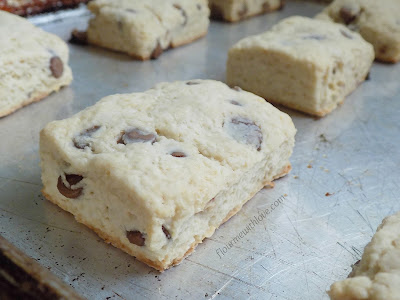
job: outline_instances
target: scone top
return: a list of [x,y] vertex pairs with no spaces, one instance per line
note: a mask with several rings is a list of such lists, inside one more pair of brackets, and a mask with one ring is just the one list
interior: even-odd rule
[[[182,5],[186,6],[187,1],[181,0],[153,0],[149,6],[149,0],[137,0],[133,1],[129,0],[97,0],[89,3],[88,6],[92,13],[97,14],[106,14],[116,16],[129,22],[134,22],[134,20],[139,20],[144,21],[142,30],[147,31],[153,30],[158,26],[170,27],[172,28],[184,23],[186,18],[179,8]],[[152,21],[152,23],[145,23],[146,20],[148,22]]]
[[58,173],[77,174],[83,178],[93,178],[110,192],[126,198],[127,206],[135,205],[135,209],[150,218],[178,218],[183,215],[192,215],[201,210],[221,191],[238,181],[244,173],[282,145],[285,141],[293,139],[295,129],[289,116],[279,111],[259,97],[238,89],[232,89],[222,83],[208,80],[194,80],[185,82],[163,83],[144,93],[140,93],[110,96],[69,119],[50,123],[42,132],[43,151],[50,151],[59,165]]
[[271,30],[261,34],[245,38],[232,47],[230,51],[234,51],[238,49],[255,48],[257,47],[266,51],[273,52],[284,53],[292,59],[296,59],[302,61],[306,61],[323,69],[327,68],[336,59],[346,57],[351,58],[359,52],[371,51],[372,47],[357,33],[351,31],[342,25],[324,21],[298,16],[294,16],[283,20],[272,28]]
[[[19,60],[23,60],[27,57],[33,57],[38,56],[39,59],[51,54],[62,56],[64,61],[68,63],[68,51],[66,46],[58,36],[46,32],[30,23],[30,22],[23,18],[0,10],[0,49],[1,53],[0,58],[0,66],[9,63],[23,63]],[[6,69],[2,66],[0,69],[0,73]]]

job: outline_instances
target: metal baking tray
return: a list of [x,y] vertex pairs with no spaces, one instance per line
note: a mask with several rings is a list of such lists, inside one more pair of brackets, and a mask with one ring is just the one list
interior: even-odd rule
[[[297,128],[296,145],[292,159],[293,171],[287,176],[277,181],[275,188],[262,190],[233,218],[197,247],[196,251],[179,265],[161,274],[104,242],[90,230],[76,222],[72,216],[44,199],[41,193],[41,185],[38,149],[39,131],[51,120],[67,118],[109,94],[143,91],[162,81],[185,80],[199,78],[224,79],[226,57],[229,47],[243,37],[265,31],[282,18],[292,15],[313,16],[323,8],[318,3],[289,1],[284,10],[233,24],[212,22],[208,36],[197,42],[166,52],[157,60],[142,62],[133,60],[125,55],[97,48],[70,45],[70,62],[74,75],[73,84],[42,101],[28,106],[7,117],[0,119],[0,234],[49,269],[88,299],[327,299],[326,291],[333,282],[347,277],[352,265],[361,257],[363,250],[384,217],[400,210],[398,191],[400,186],[400,65],[374,63],[369,80],[364,83],[334,112],[322,119],[317,119],[283,108],[292,117]],[[33,22],[67,40],[73,28],[85,29],[90,14],[83,8],[74,11],[30,18]],[[267,214],[253,229],[234,241],[252,220],[268,209]]]

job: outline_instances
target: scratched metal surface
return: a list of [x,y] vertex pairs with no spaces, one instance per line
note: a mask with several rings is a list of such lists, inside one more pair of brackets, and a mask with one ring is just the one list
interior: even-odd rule
[[[123,298],[128,299],[323,299],[327,297],[325,292],[333,281],[345,278],[350,271],[350,265],[357,261],[381,220],[386,216],[400,210],[398,191],[400,183],[400,83],[400,66],[375,63],[371,72],[371,79],[363,84],[345,101],[344,105],[328,116],[319,120],[288,110],[298,129],[296,147],[292,158],[293,170],[291,174],[278,181],[275,188],[262,190],[232,219],[224,225],[179,266],[160,274],[129,256],[103,242],[91,231],[74,221],[73,217],[42,198],[38,150],[38,133],[45,124],[52,120],[66,118],[97,101],[104,96],[119,92],[144,91],[160,81],[182,80],[200,78],[224,79],[224,67],[228,48],[242,37],[264,31],[283,17],[295,14],[311,16],[321,10],[321,5],[313,3],[289,2],[284,11],[259,17],[237,24],[212,23],[208,36],[197,42],[166,53],[156,61],[136,62],[123,55],[89,47],[70,46],[72,67],[75,79],[71,87],[0,120],[0,233],[21,249],[47,267],[89,299]],[[72,27],[84,28],[88,17],[72,13],[54,23],[42,17],[32,19],[45,29],[67,39]],[[258,212],[267,208],[271,210],[267,217],[228,250],[224,249],[247,225]],[[272,204],[283,195],[280,203]]]

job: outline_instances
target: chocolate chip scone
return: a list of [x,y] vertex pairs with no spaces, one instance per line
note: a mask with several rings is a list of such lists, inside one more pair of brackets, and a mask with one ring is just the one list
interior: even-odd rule
[[395,63],[400,60],[400,1],[396,0],[335,0],[332,4],[327,7],[321,14],[317,15],[317,18],[328,20],[346,25],[350,29],[360,33],[365,40],[371,43],[374,47],[377,60],[386,62]]
[[209,4],[211,12],[211,17],[214,19],[218,19],[227,21],[232,22],[236,22],[252,16],[274,11],[283,8],[285,1],[283,0],[210,0]]
[[400,296],[400,212],[395,215],[385,218],[370,242],[365,248],[361,261],[354,266],[353,271],[347,279],[332,284],[328,293],[333,300],[398,300]]
[[110,96],[68,119],[50,123],[41,131],[40,145],[43,191],[46,198],[73,214],[77,220],[96,231],[103,239],[158,270],[162,271],[178,263],[193,251],[196,245],[212,235],[217,228],[240,210],[244,204],[266,185],[289,172],[290,168],[289,160],[294,144],[295,129],[290,117],[267,103],[261,98],[239,89],[232,89],[220,82],[208,80],[194,80],[185,82],[163,83],[144,93],[127,94]]
[[262,34],[248,37],[240,41],[229,50],[226,75],[228,84],[240,87],[263,97],[268,101],[279,104],[317,116],[323,116],[335,109],[344,99],[350,93],[363,81],[368,74],[374,58],[374,51],[372,46],[368,43],[357,33],[352,32],[342,25],[303,17],[295,16],[283,20],[268,31]]
[[152,58],[156,58],[166,49],[173,47],[177,47],[191,42],[207,34],[209,23],[209,9],[207,4],[207,0],[197,0],[193,1],[181,0],[139,0],[135,1],[125,0],[96,0],[88,3],[88,7],[93,13],[95,17],[90,20],[87,32],[87,38],[89,43],[117,51],[126,53],[135,58],[145,60]]
[[36,27],[26,20],[10,13],[0,11],[0,117],[7,115],[22,107],[31,103],[42,99],[54,91],[58,91],[61,87],[69,84],[72,80],[72,72],[68,65],[68,58],[69,54],[67,44],[56,36],[46,32]]

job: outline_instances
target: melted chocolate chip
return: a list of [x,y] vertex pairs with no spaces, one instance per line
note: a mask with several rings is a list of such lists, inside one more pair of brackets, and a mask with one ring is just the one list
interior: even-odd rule
[[356,8],[352,6],[346,5],[340,9],[339,14],[340,17],[344,22],[347,25],[353,22],[358,16],[360,12],[359,9]]
[[193,81],[189,81],[185,83],[187,84],[185,85],[196,85],[201,83]]
[[87,32],[83,31],[80,31],[76,29],[72,31],[71,36],[69,40],[70,43],[78,45],[87,45],[88,43]]
[[197,4],[196,6],[198,10],[201,10],[202,8],[201,4]]
[[163,50],[161,46],[159,41],[158,40],[157,44],[152,53],[151,56],[152,59],[157,59],[163,52]]
[[128,12],[133,13],[137,13],[137,11],[133,9],[132,9],[129,8],[125,10]]
[[178,152],[178,151],[177,152],[173,152],[170,154],[174,157],[181,158],[188,156],[184,153],[182,152]]
[[167,239],[171,239],[171,237],[170,232],[166,229],[164,225],[162,226],[162,230],[167,238]]
[[134,244],[138,246],[144,246],[145,242],[145,238],[141,232],[139,231],[127,231],[126,235],[130,243]]
[[135,143],[144,143],[149,142],[153,144],[154,143],[156,139],[156,135],[136,128],[134,129],[133,129],[122,132],[120,139],[116,142],[119,144],[126,144],[124,145]]
[[82,132],[77,136],[73,139],[74,146],[79,149],[83,149],[87,147],[91,147],[91,140],[90,140],[93,134],[99,130],[101,126],[96,125],[92,127],[87,129]]
[[50,60],[50,69],[53,77],[58,78],[59,78],[62,76],[63,72],[64,69],[62,60],[57,56],[53,56]]
[[261,150],[261,146],[263,139],[263,135],[261,130],[259,126],[255,124],[252,120],[247,119],[247,118],[239,116],[232,118],[230,122],[224,125],[231,136],[240,143],[244,143],[250,145],[254,145],[258,152]]
[[349,39],[353,39],[353,36],[348,32],[342,29],[340,29],[340,33],[345,37]]
[[237,106],[242,106],[242,104],[234,100],[230,100],[230,103]]
[[369,71],[365,79],[366,81],[370,80],[370,73]]
[[173,4],[174,8],[178,9],[178,11],[179,9],[184,19],[183,24],[182,22],[182,26],[185,26],[187,23],[188,19],[186,11],[179,5],[177,4]]
[[245,17],[248,11],[248,8],[246,3],[243,3],[243,5],[240,11],[238,11],[238,16],[241,18]]
[[83,190],[83,188],[79,188],[73,189],[72,186],[75,185],[80,182],[83,178],[81,175],[71,174],[65,174],[66,180],[68,182],[69,186],[68,188],[64,183],[62,179],[62,176],[59,176],[58,180],[57,187],[60,193],[64,196],[68,198],[74,199],[79,197],[81,194]]

